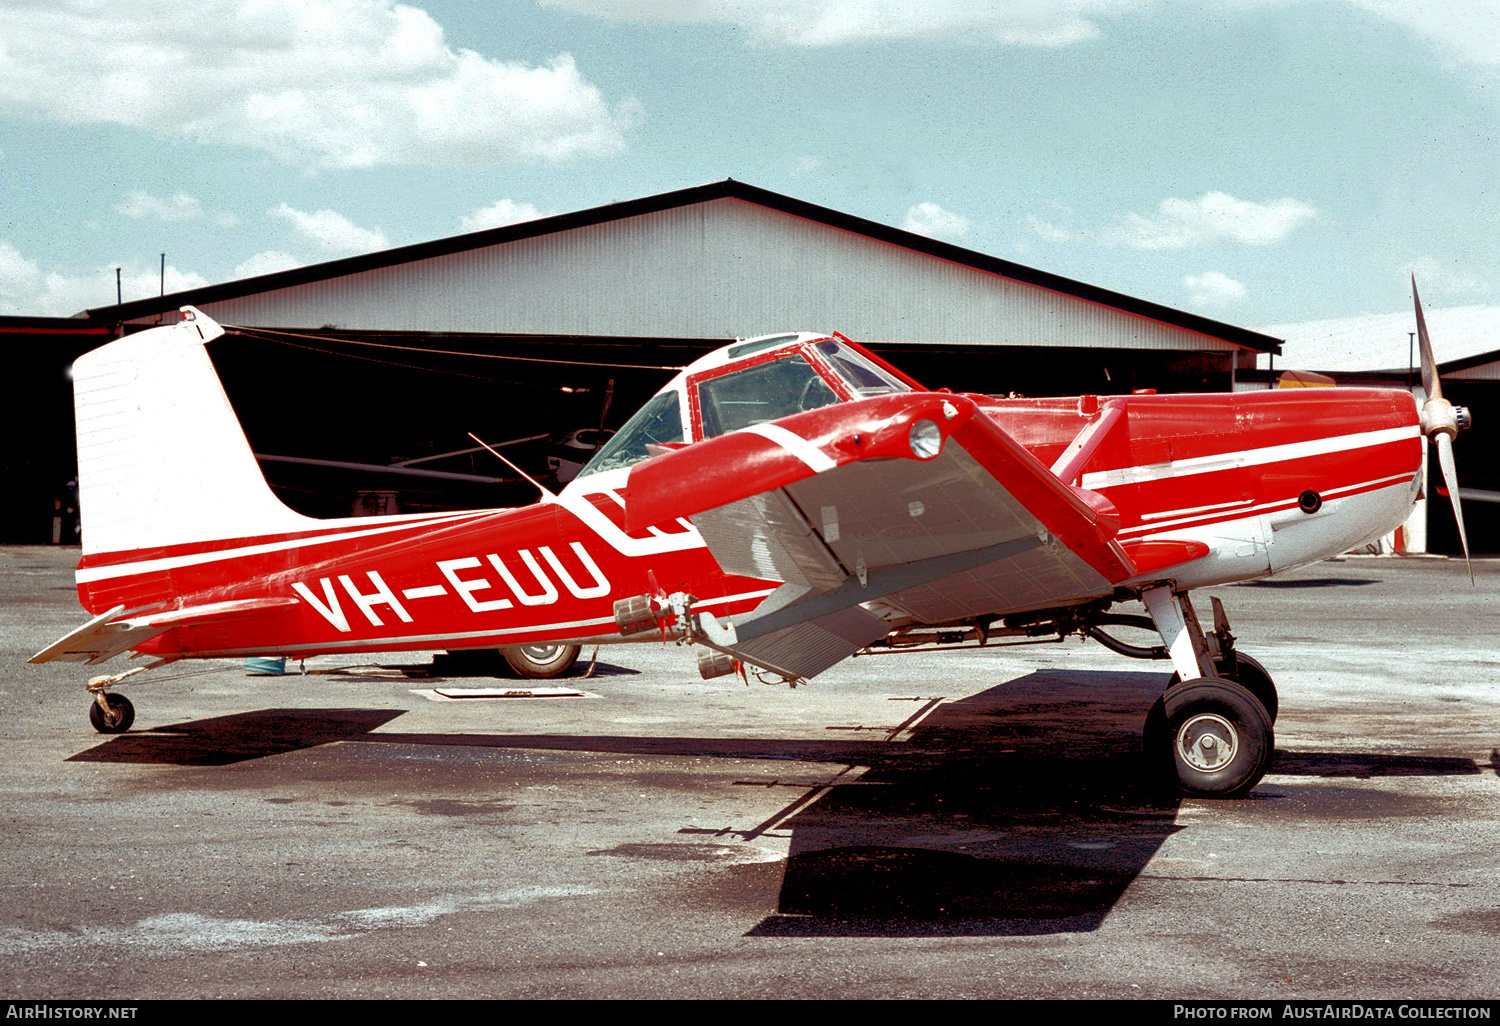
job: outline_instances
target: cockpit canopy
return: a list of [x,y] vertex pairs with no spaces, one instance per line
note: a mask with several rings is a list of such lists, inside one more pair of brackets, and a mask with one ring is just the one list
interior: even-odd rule
[[598,452],[577,477],[625,468],[652,455],[649,447],[697,441],[816,408],[890,393],[912,391],[917,385],[845,337],[804,333],[766,336],[726,346],[693,363],[638,411]]

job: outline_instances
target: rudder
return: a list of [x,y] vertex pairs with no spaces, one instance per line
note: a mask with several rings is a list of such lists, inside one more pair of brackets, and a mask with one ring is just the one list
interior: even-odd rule
[[283,505],[270,490],[206,351],[206,343],[225,333],[215,321],[189,305],[179,323],[128,335],[80,357],[73,366],[83,553],[89,555],[303,530],[320,525]]

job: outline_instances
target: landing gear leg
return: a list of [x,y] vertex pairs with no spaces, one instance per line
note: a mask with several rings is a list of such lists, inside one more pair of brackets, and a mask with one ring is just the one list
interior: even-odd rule
[[[1182,683],[1170,686],[1149,717],[1146,741],[1148,756],[1169,755],[1179,787],[1187,794],[1206,797],[1236,797],[1248,794],[1265,773],[1275,746],[1272,719],[1261,700],[1246,686],[1220,677],[1215,655],[1221,655],[1202,630],[1187,595],[1164,585],[1144,590],[1141,597],[1155,623]],[[1231,634],[1230,647],[1228,663],[1234,660]],[[1216,620],[1222,619],[1222,609],[1216,606]]]
[[[1261,703],[1274,725],[1279,709],[1279,699],[1274,682],[1268,671],[1257,660],[1238,652],[1223,605],[1215,596],[1212,600],[1214,631],[1202,635],[1214,668],[1212,676],[1238,683],[1251,692]],[[1180,670],[1169,680],[1168,689],[1174,687],[1184,678]],[[1187,605],[1188,599],[1185,593],[1181,600]]]

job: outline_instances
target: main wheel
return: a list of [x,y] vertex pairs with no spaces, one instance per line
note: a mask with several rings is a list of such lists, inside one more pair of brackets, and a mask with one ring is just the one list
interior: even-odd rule
[[[1259,700],[1274,725],[1279,714],[1279,697],[1273,680],[1264,666],[1254,659],[1235,651],[1237,665],[1233,674],[1228,673],[1222,664],[1216,664],[1220,678],[1232,680],[1248,690]],[[1169,689],[1177,686],[1181,679],[1179,674],[1173,673],[1168,684]]]
[[580,653],[580,646],[561,644],[536,644],[502,648],[500,652],[505,662],[518,677],[533,679],[555,678],[562,675],[573,666]]
[[103,696],[110,708],[110,713],[106,714],[100,707],[97,701],[92,701],[89,706],[89,720],[96,731],[105,734],[116,734],[126,732],[132,724],[135,716],[133,705],[128,698],[118,693],[108,692]]
[[1179,785],[1185,794],[1206,797],[1238,797],[1247,794],[1265,774],[1275,747],[1272,722],[1256,696],[1240,684],[1216,678],[1198,678],[1170,688],[1163,697],[1164,729],[1161,734],[1169,746]]
[[1234,680],[1253,694],[1261,703],[1273,724],[1277,719],[1279,708],[1278,694],[1274,682],[1265,667],[1256,660],[1236,651],[1237,675]]

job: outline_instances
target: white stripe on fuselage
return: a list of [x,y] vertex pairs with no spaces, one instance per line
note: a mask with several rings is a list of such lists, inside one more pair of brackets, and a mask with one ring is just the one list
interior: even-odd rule
[[[492,514],[500,511],[492,510],[454,512],[451,516],[404,520],[398,523],[341,532],[318,534],[302,537],[132,562],[98,566],[78,570],[74,578],[80,584],[184,567],[261,554],[365,537],[413,528],[424,528]],[[370,523],[369,518],[360,518],[362,523]]]
[[1243,467],[1262,465],[1360,449],[1421,436],[1417,424],[1271,446],[1084,474],[1081,483],[1085,489],[1098,490],[1128,484],[1138,484]]
[[[1234,509],[1214,514],[1207,511],[1223,507],[1203,507],[1198,510],[1182,510],[1183,516],[1177,519],[1156,521],[1136,527],[1121,530],[1117,536],[1122,540],[1135,540],[1149,538],[1154,535],[1233,523],[1254,518],[1260,515],[1278,510],[1292,509],[1298,506],[1298,497],[1292,496],[1255,505],[1243,506],[1228,504]],[[1360,492],[1375,490],[1392,484],[1410,482],[1414,473],[1402,473],[1327,490],[1321,493],[1324,499],[1333,499]]]

